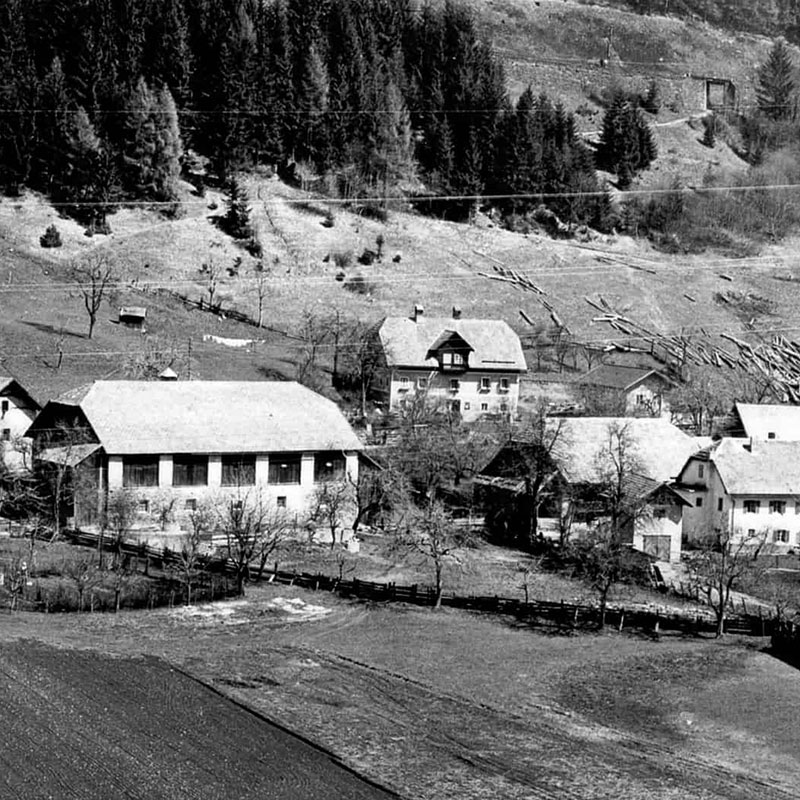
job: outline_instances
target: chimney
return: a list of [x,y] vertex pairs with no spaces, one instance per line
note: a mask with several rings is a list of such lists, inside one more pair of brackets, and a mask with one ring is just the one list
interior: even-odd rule
[[424,314],[424,306],[417,304],[414,305],[412,320],[416,323]]
[[461,319],[462,313],[462,309],[458,306],[453,306],[452,311],[452,319],[457,320]]

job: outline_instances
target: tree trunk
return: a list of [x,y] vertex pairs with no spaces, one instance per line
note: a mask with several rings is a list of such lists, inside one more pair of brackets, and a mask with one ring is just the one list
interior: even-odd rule
[[435,598],[434,609],[438,609],[441,608],[441,604],[443,591],[442,582],[442,567],[440,563],[437,563],[435,567]]

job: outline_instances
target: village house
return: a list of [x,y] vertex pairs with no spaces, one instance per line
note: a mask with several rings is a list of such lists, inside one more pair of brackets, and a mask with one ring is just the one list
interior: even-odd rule
[[30,467],[30,440],[25,438],[25,434],[35,416],[40,410],[40,406],[24,387],[14,378],[0,375],[0,465],[12,472],[18,472]]
[[357,480],[361,443],[335,403],[294,382],[174,381],[97,381],[47,403],[27,432],[34,440],[37,459],[72,471],[75,488],[74,523],[81,528],[97,523],[100,510],[110,493],[120,489],[131,492],[138,502],[140,527],[156,523],[159,509],[171,503],[179,523],[204,500],[258,494],[272,508],[283,509],[302,523],[317,486],[327,480]]
[[759,441],[800,441],[800,406],[776,404],[751,404],[736,402],[726,428],[727,435],[734,437],[744,437]]
[[[689,503],[671,483],[689,456],[701,447],[698,441],[661,418],[552,417],[547,419],[544,437],[537,441],[528,438],[523,428],[501,448],[475,479],[478,495],[487,509],[487,518],[502,521],[505,515],[518,513],[532,482],[538,480],[534,470],[540,465],[545,474],[538,479],[541,488],[538,529],[547,538],[558,538],[566,525],[577,535],[603,518],[603,503],[597,499],[606,490],[614,472],[614,451],[620,438],[624,439],[625,462],[622,467],[623,506],[628,515],[622,522],[623,539],[635,548],[659,560],[676,561],[680,559],[684,508]],[[538,457],[534,451],[544,442],[545,458]]]
[[800,547],[800,441],[773,441],[768,438],[744,438],[724,437],[688,459],[678,478],[678,484],[691,505],[684,515],[684,534],[690,540],[696,540],[716,530],[727,530],[740,540],[758,540],[778,551]]
[[415,306],[412,317],[388,317],[380,325],[377,331],[383,364],[374,386],[374,394],[393,412],[397,412],[414,397],[424,393],[433,403],[459,414],[467,422],[486,415],[515,415],[518,403],[520,378],[527,369],[519,337],[503,320],[463,319],[459,308],[454,308],[452,318],[427,318],[421,306]]
[[670,407],[665,395],[671,389],[675,387],[675,381],[657,370],[616,364],[603,364],[580,376],[575,382],[581,394],[591,402],[592,399],[609,406],[614,406],[620,415],[630,416],[669,417]]

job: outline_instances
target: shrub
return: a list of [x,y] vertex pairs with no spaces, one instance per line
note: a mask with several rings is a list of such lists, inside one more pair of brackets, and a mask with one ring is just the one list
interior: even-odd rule
[[358,259],[358,263],[363,265],[368,266],[374,263],[379,257],[377,252],[367,248],[361,254]]
[[51,224],[40,238],[40,245],[44,248],[54,248],[62,246],[62,240],[58,229],[55,224]]
[[321,224],[325,227],[329,228],[333,228],[335,225],[335,216],[332,210],[328,209],[325,213],[324,218]]
[[354,293],[362,295],[373,295],[377,293],[377,286],[373,283],[369,281],[362,275],[356,275],[344,282],[345,289]]
[[331,257],[336,267],[342,270],[346,269],[352,264],[353,258],[353,250],[338,250],[331,253]]

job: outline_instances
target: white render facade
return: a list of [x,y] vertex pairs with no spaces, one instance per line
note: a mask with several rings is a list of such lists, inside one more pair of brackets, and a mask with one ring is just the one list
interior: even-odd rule
[[123,491],[138,505],[137,526],[164,524],[166,506],[172,521],[186,524],[190,513],[203,504],[217,500],[260,501],[265,511],[283,512],[301,525],[306,522],[316,490],[324,484],[346,484],[357,480],[362,445],[338,407],[331,401],[294,382],[240,382],[202,381],[178,382],[98,381],[48,403],[30,427],[38,458],[46,464],[70,468],[76,481],[74,517],[77,526],[94,524],[105,503],[115,492]]
[[0,463],[14,473],[31,468],[30,458],[31,440],[24,436],[39,409],[35,402],[15,380],[0,376]]
[[684,536],[690,540],[700,538],[716,529],[730,530],[740,540],[757,538],[779,550],[800,547],[800,486],[793,456],[800,456],[800,447],[795,443],[773,443],[731,438],[724,439],[708,453],[689,459],[678,479],[683,493],[692,504],[684,510]]
[[384,364],[375,382],[375,392],[383,401],[390,412],[398,412],[411,400],[422,395],[434,406],[460,414],[465,421],[473,421],[485,415],[515,415],[519,404],[520,378],[528,371],[519,338],[506,322],[498,320],[462,319],[460,309],[454,308],[452,318],[427,318],[421,307],[416,306],[411,317],[388,317],[376,329]]
[[424,392],[434,405],[444,405],[459,413],[465,421],[473,421],[484,415],[514,415],[518,408],[520,377],[518,373],[498,373],[486,371],[474,371],[454,373],[412,369],[395,368],[391,373],[389,389],[389,409],[394,412],[401,410],[403,404],[420,392]]

